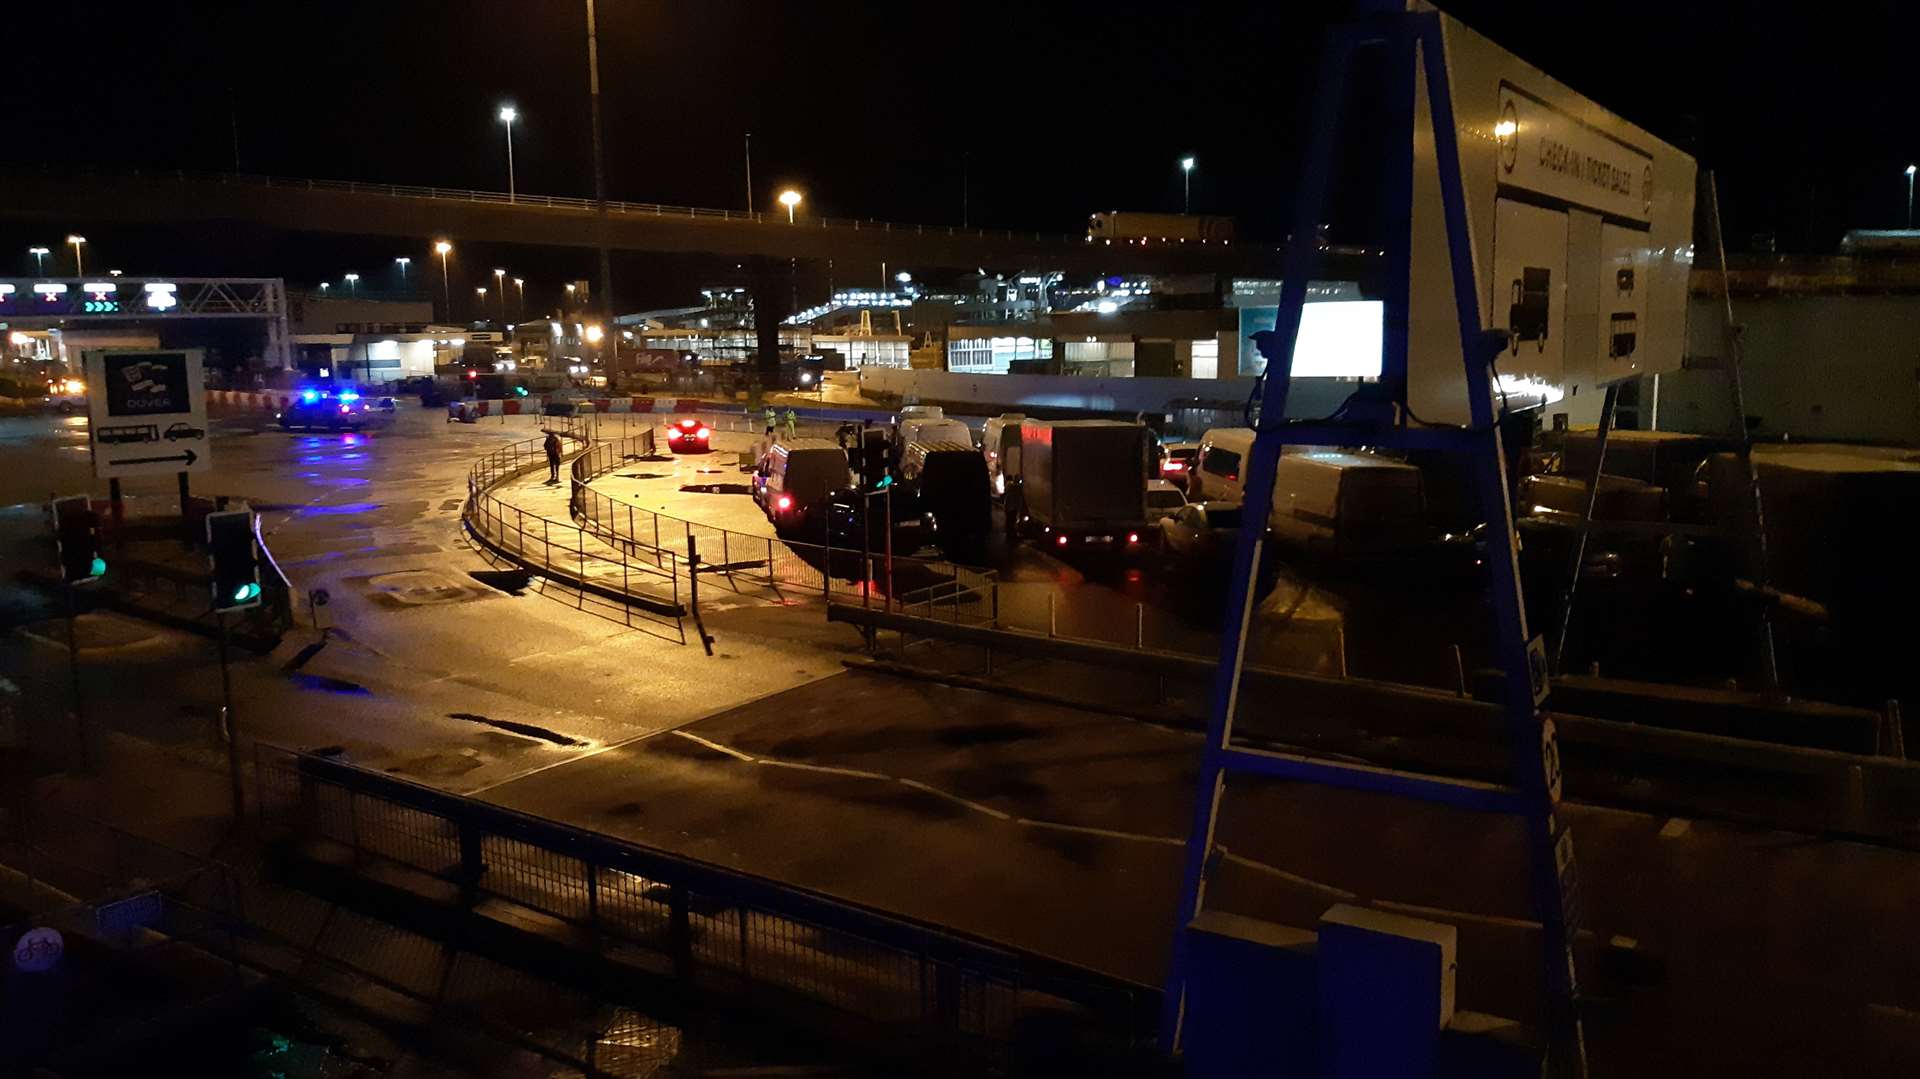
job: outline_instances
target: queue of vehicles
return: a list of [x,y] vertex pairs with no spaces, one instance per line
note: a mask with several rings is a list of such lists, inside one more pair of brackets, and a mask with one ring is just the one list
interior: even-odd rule
[[[1242,468],[1254,441],[1250,428],[1218,428],[1196,441],[1161,442],[1144,423],[1112,419],[1048,420],[1011,412],[987,419],[977,443],[967,425],[931,405],[903,407],[892,426],[846,425],[838,439],[797,439],[772,443],[753,468],[752,495],[777,528],[797,541],[854,546],[889,535],[898,554],[932,547],[953,561],[983,562],[995,524],[992,503],[1001,503],[1000,525],[1009,542],[1029,541],[1054,553],[1096,558],[1139,559],[1156,552],[1199,566],[1231,556],[1244,494]],[[1413,464],[1370,452],[1291,447],[1280,460],[1268,530],[1275,547],[1317,557],[1364,560],[1419,548],[1440,535],[1430,522],[1422,471]],[[682,445],[698,431],[698,421],[683,419],[669,429]]]

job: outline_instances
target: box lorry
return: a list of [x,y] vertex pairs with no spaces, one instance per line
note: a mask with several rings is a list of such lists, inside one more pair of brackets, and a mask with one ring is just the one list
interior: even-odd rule
[[1009,533],[1031,536],[1051,550],[1122,552],[1141,549],[1147,532],[1145,496],[1150,433],[1144,424],[1111,420],[1046,421],[1028,418],[1022,422],[1019,482],[1009,484],[1006,509]]

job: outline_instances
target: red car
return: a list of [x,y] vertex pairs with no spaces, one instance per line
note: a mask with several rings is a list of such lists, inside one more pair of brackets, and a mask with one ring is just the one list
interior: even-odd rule
[[710,429],[698,419],[689,417],[678,419],[669,425],[667,436],[670,450],[674,453],[706,453],[710,451]]

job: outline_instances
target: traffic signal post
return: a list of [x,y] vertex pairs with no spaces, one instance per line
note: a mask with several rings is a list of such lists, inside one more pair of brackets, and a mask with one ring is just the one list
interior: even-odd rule
[[238,738],[238,726],[232,702],[229,655],[229,615],[261,605],[262,591],[259,578],[256,516],[250,508],[210,513],[205,519],[209,562],[212,609],[220,624],[219,655],[222,693],[221,732],[227,746],[234,826],[238,827],[244,819],[244,787]]
[[85,724],[76,628],[77,616],[77,588],[102,578],[107,568],[102,555],[98,517],[87,495],[74,495],[55,499],[50,505],[55,536],[57,559],[65,589],[67,616],[67,639],[70,661],[71,693],[71,720],[78,744],[81,770],[91,769],[91,748]]

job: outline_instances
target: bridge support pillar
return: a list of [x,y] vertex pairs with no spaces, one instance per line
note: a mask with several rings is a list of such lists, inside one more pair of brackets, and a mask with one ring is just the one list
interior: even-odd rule
[[757,256],[750,261],[748,286],[753,304],[756,333],[756,367],[764,384],[777,375],[779,368],[779,331],[782,321],[792,310],[795,266],[793,260]]

